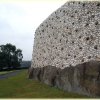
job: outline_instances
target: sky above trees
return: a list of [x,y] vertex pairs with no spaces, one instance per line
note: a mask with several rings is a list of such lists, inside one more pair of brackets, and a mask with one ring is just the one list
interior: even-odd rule
[[14,45],[16,45],[16,47],[21,49],[23,53],[23,60],[30,60],[32,59],[32,55],[34,40],[34,34],[37,27],[53,12],[66,2],[66,0],[7,0],[2,0],[4,1],[0,1],[0,45],[8,43],[10,43]]

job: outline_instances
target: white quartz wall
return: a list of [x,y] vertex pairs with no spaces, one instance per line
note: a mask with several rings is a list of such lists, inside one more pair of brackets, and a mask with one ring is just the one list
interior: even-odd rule
[[35,35],[33,50],[33,56],[32,63],[32,67],[44,67],[50,65],[62,68],[62,69],[69,66],[74,66],[78,64],[86,62],[92,60],[99,60],[100,56],[100,2],[95,2],[91,1],[93,2],[68,2],[65,4],[60,8],[49,16],[37,29]]

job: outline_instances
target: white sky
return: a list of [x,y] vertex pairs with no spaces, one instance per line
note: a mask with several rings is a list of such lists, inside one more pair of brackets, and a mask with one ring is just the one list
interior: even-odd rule
[[66,2],[66,0],[25,0],[27,1],[21,0],[16,0],[10,1],[12,0],[7,1],[7,0],[5,1],[0,1],[0,45],[8,43],[10,43],[14,45],[18,48],[20,48],[23,52],[23,56],[24,56],[23,60],[31,60],[32,58],[33,44],[34,38],[34,34],[36,29],[50,14],[56,10]]

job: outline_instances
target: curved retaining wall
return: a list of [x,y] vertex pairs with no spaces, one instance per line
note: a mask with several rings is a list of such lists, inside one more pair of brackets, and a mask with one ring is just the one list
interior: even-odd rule
[[91,96],[100,96],[100,89],[99,91],[100,85],[100,63],[99,65],[100,57],[100,2],[96,1],[81,2],[77,1],[72,1],[66,3],[61,7],[50,15],[36,30],[34,42],[32,62],[31,68],[29,70],[29,77],[32,78],[37,79],[44,82],[44,83],[55,86],[64,90],[75,92],[88,95]]

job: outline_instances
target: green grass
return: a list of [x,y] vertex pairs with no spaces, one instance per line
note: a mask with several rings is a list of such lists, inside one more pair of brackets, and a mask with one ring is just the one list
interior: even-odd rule
[[14,71],[2,71],[1,73],[0,71],[0,75],[5,74],[6,74]]
[[61,90],[54,87],[51,87],[42,83],[38,81],[28,79],[28,75],[27,70],[22,70],[24,71],[21,71],[19,75],[11,77],[11,78],[0,80],[0,98],[86,98],[86,96],[80,95],[73,93],[71,93],[65,92]]

